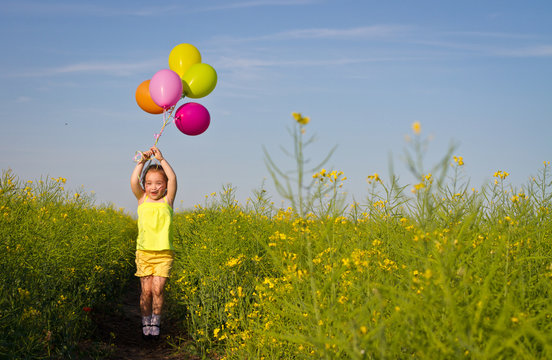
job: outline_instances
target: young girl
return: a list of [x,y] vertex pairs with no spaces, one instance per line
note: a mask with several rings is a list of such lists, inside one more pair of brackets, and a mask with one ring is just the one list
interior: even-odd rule
[[[166,281],[169,276],[174,256],[172,240],[172,226],[173,204],[177,189],[177,179],[173,170],[158,148],[154,146],[150,150],[143,153],[132,174],[131,181],[131,188],[138,201],[138,234],[136,256],[137,271],[135,275],[140,277],[141,286],[140,305],[142,320],[143,337],[147,339],[159,339],[161,312],[163,304],[163,292]],[[153,156],[161,165],[153,164],[149,166],[142,172],[144,165]],[[140,182],[140,173],[142,177]]]

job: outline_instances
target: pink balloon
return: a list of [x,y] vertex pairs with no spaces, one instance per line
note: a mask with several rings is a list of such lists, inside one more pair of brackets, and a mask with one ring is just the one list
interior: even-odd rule
[[181,78],[177,73],[169,69],[164,69],[157,72],[152,78],[149,85],[150,96],[155,103],[162,108],[167,109],[175,105],[179,101],[182,96],[182,90],[183,86]]
[[179,107],[174,115],[176,127],[184,134],[192,136],[198,135],[204,132],[210,126],[210,115],[207,109],[199,103],[189,102]]

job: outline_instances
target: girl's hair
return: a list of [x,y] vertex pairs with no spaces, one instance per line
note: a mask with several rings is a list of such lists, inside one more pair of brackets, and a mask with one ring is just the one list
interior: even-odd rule
[[164,177],[166,182],[168,182],[168,178],[164,170],[160,164],[151,164],[146,167],[142,174],[141,181],[142,187],[145,188],[145,186],[146,176],[149,171],[156,171],[161,173]]

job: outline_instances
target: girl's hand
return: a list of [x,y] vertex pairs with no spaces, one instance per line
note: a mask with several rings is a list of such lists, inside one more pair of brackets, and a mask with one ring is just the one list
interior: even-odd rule
[[140,163],[144,163],[150,159],[153,154],[151,150],[149,150],[142,153],[141,152],[142,157],[141,158]]
[[150,148],[151,155],[152,154],[160,163],[164,158],[160,150],[155,146],[154,146]]

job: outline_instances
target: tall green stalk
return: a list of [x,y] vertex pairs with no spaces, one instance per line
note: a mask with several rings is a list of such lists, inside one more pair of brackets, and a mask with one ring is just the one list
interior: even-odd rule
[[265,164],[273,180],[277,192],[286,200],[290,201],[292,208],[302,217],[311,210],[314,202],[320,196],[320,192],[313,192],[314,179],[307,183],[305,180],[305,171],[311,173],[316,171],[322,167],[332,156],[337,146],[333,147],[322,161],[315,166],[306,170],[306,165],[309,160],[305,159],[304,150],[316,140],[314,135],[305,140],[304,136],[306,132],[305,126],[309,123],[310,117],[304,117],[298,113],[292,113],[295,120],[293,128],[288,131],[293,140],[293,153],[288,152],[285,148],[281,147],[282,151],[295,161],[295,169],[287,171],[281,169],[274,161],[267,150],[263,147],[265,158]]

